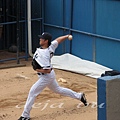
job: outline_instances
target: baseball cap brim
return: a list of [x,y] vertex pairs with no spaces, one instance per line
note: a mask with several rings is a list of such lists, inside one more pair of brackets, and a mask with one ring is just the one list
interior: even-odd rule
[[40,38],[45,39],[44,36],[40,35],[37,36]]
[[52,35],[49,33],[45,32],[43,33],[41,34],[43,35],[38,35],[39,38],[42,39],[48,40],[50,43],[52,39]]

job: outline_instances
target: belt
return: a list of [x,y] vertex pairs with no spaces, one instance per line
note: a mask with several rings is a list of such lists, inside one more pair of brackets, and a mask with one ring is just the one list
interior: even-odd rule
[[[45,75],[45,73],[36,73],[39,75]],[[52,67],[51,70],[52,72]]]

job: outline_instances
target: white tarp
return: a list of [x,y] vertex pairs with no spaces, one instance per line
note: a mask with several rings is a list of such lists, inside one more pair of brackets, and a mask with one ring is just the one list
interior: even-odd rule
[[111,69],[101,65],[94,62],[89,61],[81,59],[81,58],[75,56],[68,53],[66,54],[64,54],[60,56],[55,56],[53,57],[51,63],[52,61],[53,68],[62,69],[60,70],[65,70],[73,72],[82,74],[86,76],[88,76],[94,78],[99,78],[103,72],[104,73],[106,71],[113,70]]

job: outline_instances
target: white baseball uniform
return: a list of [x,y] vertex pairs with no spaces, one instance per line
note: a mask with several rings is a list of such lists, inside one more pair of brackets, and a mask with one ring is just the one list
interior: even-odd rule
[[[34,101],[37,95],[39,95],[45,87],[47,87],[54,92],[59,94],[73,98],[80,100],[82,96],[82,93],[78,93],[71,90],[67,88],[60,87],[57,82],[55,76],[54,70],[53,69],[50,73],[46,73],[46,74],[39,73],[38,77],[39,77],[38,81],[32,86],[29,92],[29,93],[26,103],[24,107],[24,112],[23,110],[22,116],[25,117],[29,118],[30,116],[30,111],[32,107],[32,106],[34,103]],[[50,46],[49,47],[45,49],[39,48],[37,49],[33,57],[34,58],[36,58],[36,60],[43,68],[44,69],[51,69],[52,67],[51,62],[51,58],[53,55],[58,45],[58,43],[55,39],[54,41],[52,41]]]

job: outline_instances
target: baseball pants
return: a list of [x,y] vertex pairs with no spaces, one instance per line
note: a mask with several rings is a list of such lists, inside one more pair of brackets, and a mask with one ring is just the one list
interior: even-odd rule
[[31,88],[29,92],[28,97],[26,103],[24,107],[24,110],[22,114],[23,117],[27,117],[30,118],[30,111],[32,107],[32,106],[34,103],[36,96],[40,94],[45,87],[47,87],[54,92],[59,94],[73,98],[80,100],[82,96],[82,93],[78,93],[71,90],[67,88],[60,87],[57,82],[55,78],[55,74],[53,69],[51,72],[52,73],[41,75],[39,75],[39,79],[38,80]]

